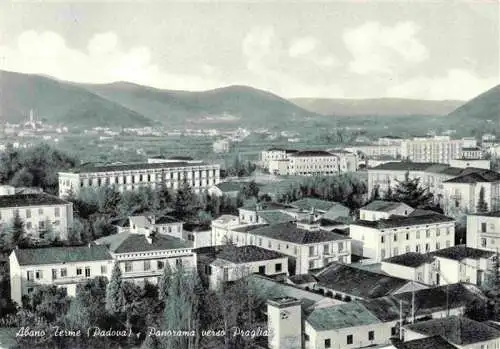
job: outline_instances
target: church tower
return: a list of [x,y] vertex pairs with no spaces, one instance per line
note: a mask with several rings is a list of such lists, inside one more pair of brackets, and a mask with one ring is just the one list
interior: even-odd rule
[[269,299],[267,303],[268,327],[268,345],[270,349],[302,349],[302,311],[300,301],[294,298],[288,297]]

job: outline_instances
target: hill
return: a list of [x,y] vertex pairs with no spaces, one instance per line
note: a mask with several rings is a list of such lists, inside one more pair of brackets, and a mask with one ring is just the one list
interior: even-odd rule
[[199,92],[164,90],[123,82],[109,84],[93,85],[85,85],[86,89],[102,97],[120,104],[149,118],[169,124],[190,123],[224,124],[235,123],[242,126],[261,125],[266,128],[270,123],[275,124],[292,121],[303,121],[306,117],[319,116],[315,113],[307,111],[284,99],[271,93],[246,86],[232,86]]
[[488,120],[499,125],[500,117],[500,84],[481,94],[449,113],[448,117],[455,119],[466,120],[488,121]]
[[84,127],[107,126],[139,127],[153,125],[152,121],[140,114],[114,102],[100,97],[77,85],[43,76],[0,71],[0,121],[18,123],[24,121],[30,109],[34,109],[40,119],[52,124],[63,124],[67,126],[77,126]]
[[457,108],[465,102],[461,101],[450,100],[440,101],[403,99],[393,98],[369,99],[333,99],[298,98],[290,100],[295,104],[310,111],[325,115],[348,116],[439,116],[446,115]]

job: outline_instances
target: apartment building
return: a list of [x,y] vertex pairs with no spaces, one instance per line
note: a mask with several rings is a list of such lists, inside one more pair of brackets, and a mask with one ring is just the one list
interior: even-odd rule
[[401,157],[401,144],[388,144],[390,145],[385,144],[381,145],[380,143],[375,145],[365,145],[350,147],[345,149],[345,150],[356,153],[360,153],[366,158],[381,158],[388,157],[386,158],[396,159]]
[[66,239],[68,235],[68,230],[73,226],[73,203],[45,193],[35,193],[31,194],[18,194],[4,195],[0,196],[0,228],[10,226],[17,211],[24,224],[25,231],[33,237],[44,238],[43,234],[47,231],[52,231],[55,237],[62,239]]
[[108,249],[112,257],[121,268],[123,280],[133,282],[142,286],[145,282],[156,284],[163,273],[167,264],[172,271],[181,267],[185,270],[193,270],[196,266],[196,253],[193,252],[193,244],[189,241],[182,240],[175,237],[160,233],[156,233],[148,229],[143,229],[140,233],[135,233],[123,232],[101,238],[95,241],[96,245],[104,246]]
[[408,140],[404,140],[401,144],[401,157],[413,162],[426,163],[440,163],[449,164],[451,159],[456,159],[461,157],[463,148],[467,148],[475,146],[474,141],[467,139],[451,139],[450,136],[436,136],[432,137],[417,137]]
[[344,173],[349,172],[353,172],[357,171],[358,167],[358,157],[356,153],[348,151],[344,149],[328,149],[327,151],[332,154],[338,157],[339,168],[339,172]]
[[289,163],[288,174],[291,175],[308,176],[331,175],[339,173],[339,157],[326,151],[318,150],[307,150],[294,153],[289,156]]
[[374,221],[359,220],[351,224],[349,230],[352,241],[352,250],[354,254],[380,262],[384,259],[409,252],[426,253],[448,247],[454,246],[455,232],[455,219],[442,215],[433,213],[404,217],[396,217]]
[[67,247],[58,247],[27,249],[17,249],[13,250],[9,257],[10,278],[11,290],[11,297],[18,305],[22,305],[22,297],[31,293],[37,286],[46,285],[55,285],[59,287],[64,288],[69,296],[75,296],[78,283],[97,276],[101,276],[110,277],[113,267],[113,258],[105,246],[99,246],[87,245],[89,246]]
[[468,247],[496,252],[494,251],[500,250],[500,211],[494,211],[496,212],[480,213],[467,215],[466,239],[466,243]]
[[288,149],[273,147],[261,152],[261,156],[260,161],[263,168],[269,169],[271,161],[280,160],[287,160],[290,155],[295,153],[299,151],[296,150]]
[[156,159],[159,160],[155,162],[102,166],[84,166],[65,172],[59,172],[59,196],[63,197],[72,193],[77,195],[82,188],[96,188],[108,186],[114,186],[120,191],[126,191],[135,190],[141,187],[147,186],[154,189],[163,184],[167,188],[177,190],[185,179],[195,192],[199,193],[220,182],[220,165],[216,164],[206,164],[201,162],[181,161],[174,162],[168,160]]
[[484,194],[484,199],[488,210],[493,211],[500,210],[500,173],[489,170],[478,170],[473,172],[468,171],[461,175],[445,181],[442,183],[443,187],[443,207],[445,214],[453,215],[457,215],[461,213],[476,213],[477,211],[481,190]]

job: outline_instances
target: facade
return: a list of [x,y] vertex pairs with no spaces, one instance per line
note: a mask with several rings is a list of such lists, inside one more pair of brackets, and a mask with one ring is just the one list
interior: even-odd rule
[[431,255],[413,252],[409,252],[404,254],[396,256],[383,260],[381,264],[381,271],[391,276],[414,281],[428,285],[437,285],[436,260]]
[[263,168],[270,169],[270,162],[276,160],[287,160],[290,155],[299,151],[295,150],[280,148],[273,147],[261,152],[261,157],[260,161]]
[[33,237],[42,238],[45,231],[52,231],[55,237],[62,239],[66,239],[68,235],[68,230],[73,226],[73,203],[45,193],[36,193],[34,194],[22,194],[6,195],[0,196],[0,227],[8,227],[12,222],[16,212],[18,212],[20,217],[23,221],[26,232]]
[[416,210],[409,206],[404,203],[378,200],[376,200],[361,208],[360,209],[360,219],[370,221],[377,221],[381,219],[387,219],[393,215],[403,216],[407,216]]
[[397,159],[401,157],[401,144],[392,144],[390,145],[370,145],[358,146],[346,148],[346,150],[357,153],[358,152],[362,154],[367,158],[373,158],[388,157],[392,159]]
[[236,198],[241,191],[246,182],[227,181],[229,182],[221,182],[212,186],[208,190],[208,194],[219,197],[226,196],[232,198]]
[[459,159],[472,159],[470,160],[478,159],[482,159],[483,157],[483,153],[481,148],[476,146],[472,146],[474,147],[463,147],[461,153],[459,157]]
[[289,156],[288,175],[308,176],[321,175],[331,175],[339,173],[339,157],[326,151],[318,150],[307,150],[294,153]]
[[450,160],[450,163],[449,163],[451,167],[464,168],[472,167],[481,169],[485,169],[490,170],[491,168],[491,161],[487,159],[478,158],[476,159],[469,159],[463,158],[461,159],[454,159]]
[[195,162],[183,161],[172,162],[168,160],[157,159],[157,162],[148,163],[85,167],[66,172],[59,172],[59,196],[63,197],[72,193],[76,195],[83,188],[96,188],[108,186],[114,186],[120,191],[136,190],[140,187],[146,186],[154,189],[160,186],[175,190],[186,180],[195,192],[199,193],[220,182],[220,165],[216,164],[207,164]]
[[196,254],[192,251],[193,247],[191,241],[186,241],[164,234],[152,234],[149,230],[145,229],[140,233],[130,233],[124,232],[104,237],[95,241],[96,245],[101,245],[107,247],[114,260],[119,263],[122,273],[122,279],[126,281],[131,281],[142,286],[145,282],[156,284],[163,273],[167,263],[171,270],[182,268],[187,272],[196,268]]
[[466,240],[467,246],[473,248],[491,251],[495,251],[500,250],[500,211],[494,211],[496,212],[472,214],[467,215]]
[[339,173],[353,172],[357,171],[358,167],[358,158],[356,152],[350,152],[346,150],[342,149],[328,149],[327,151],[332,154],[337,156],[339,160]]
[[491,148],[496,142],[496,136],[493,134],[485,134],[482,136],[481,143],[481,147],[486,150],[487,149]]
[[183,240],[186,240],[192,242],[194,248],[199,248],[211,246],[212,239],[211,238],[212,232],[211,228],[209,224],[191,224],[183,224]]
[[229,152],[230,146],[230,141],[226,139],[221,139],[223,140],[218,140],[213,143],[213,149],[214,153],[225,153]]
[[481,189],[484,193],[484,201],[486,202],[488,210],[493,211],[500,210],[500,173],[489,170],[479,170],[474,172],[470,172],[443,182],[443,197],[444,199],[443,206],[445,214],[455,215],[455,212],[464,213],[476,213],[479,201]]
[[44,285],[55,285],[59,287],[64,288],[69,296],[75,296],[77,284],[91,278],[98,276],[110,277],[113,267],[113,258],[106,248],[102,246],[90,246],[66,247],[58,247],[27,249],[14,249],[9,258],[11,293],[11,297],[18,305],[22,305],[22,297],[31,293],[37,286]]
[[406,140],[401,143],[401,154],[402,158],[419,163],[440,163],[449,164],[450,160],[460,158],[464,144],[471,146],[466,140],[456,140],[452,139],[448,136],[436,136],[434,137],[416,137],[410,140]]
[[268,300],[267,304],[268,324],[268,349],[280,349],[284,348],[293,349],[302,349],[302,331],[300,330],[302,327],[302,312],[301,303],[298,299],[290,297],[282,297]]
[[[300,211],[298,212],[312,214],[314,220],[322,218],[334,220],[340,217],[345,218],[350,216],[350,210],[345,206],[337,202],[322,200],[314,198],[304,198],[293,202],[292,201],[289,205]],[[303,217],[299,216],[296,218],[300,219]]]
[[379,262],[387,258],[410,252],[425,253],[432,252],[442,248],[454,246],[455,232],[455,219],[438,214],[427,214],[407,217],[396,217],[388,219],[376,221],[366,221],[360,220],[355,222],[350,225],[350,236],[352,239],[353,253],[373,260]]
[[258,273],[262,275],[272,276],[277,275],[288,275],[288,258],[286,255],[254,246],[247,245],[238,247],[226,247],[216,255],[216,259],[210,263],[209,268],[208,276],[210,288],[217,289],[224,283],[238,280],[246,276],[254,273]]

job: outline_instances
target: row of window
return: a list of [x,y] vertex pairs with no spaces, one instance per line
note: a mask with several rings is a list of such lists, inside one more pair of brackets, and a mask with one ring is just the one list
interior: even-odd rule
[[[23,210],[15,209],[13,214],[17,214],[22,218],[24,218],[28,219],[32,218],[32,210],[37,211],[34,209],[25,209]],[[50,212],[52,208],[47,207],[45,208],[41,208],[41,207],[37,209],[38,215],[44,215],[44,211],[46,215],[50,215]],[[61,213],[60,207],[54,207],[54,216],[56,217],[60,217]],[[0,209],[0,219],[2,219],[2,213]],[[22,216],[23,212],[24,213],[24,217]]]
[[[130,272],[134,271],[133,264],[134,263],[130,261],[126,261],[124,264],[125,272]],[[147,260],[143,261],[143,267],[141,271],[150,271],[151,269],[151,262],[150,260]],[[165,266],[165,261],[156,261],[156,266],[157,266],[156,270],[163,270]],[[181,258],[177,258],[176,261],[176,267],[182,267],[183,263]]]
[[[425,236],[426,238],[430,238],[432,234],[430,229],[426,229],[425,232]],[[410,240],[411,238],[411,232],[407,232],[403,234],[405,235],[405,240]],[[441,229],[437,227],[435,235],[437,237],[441,236]],[[451,229],[452,228],[443,228],[444,231],[446,235],[450,235]],[[420,239],[421,233],[421,231],[416,231],[415,233],[415,237],[416,239]],[[395,233],[393,236],[393,241],[398,241],[398,235],[401,233]],[[385,242],[388,235],[382,235],[381,238],[381,243]]]
[[[398,247],[394,247],[392,256],[394,256],[399,255],[399,251],[400,252]],[[431,251],[431,247],[430,243],[426,243],[425,246],[425,251],[426,253]],[[420,253],[422,252],[421,247],[418,243],[415,247],[415,251],[414,252]],[[381,249],[381,257],[383,260],[386,256],[386,251],[385,249]],[[436,242],[435,246],[435,250],[437,250],[441,249],[441,245],[440,242]],[[410,246],[406,246],[404,254],[405,253],[411,252],[411,250]],[[445,244],[446,248],[451,247],[451,243],[448,239]]]
[[[346,345],[350,345],[354,343],[354,338],[352,334],[346,336]],[[324,347],[327,348],[333,348],[331,339],[325,339],[324,342]],[[373,331],[369,331],[368,334],[368,340],[370,341],[374,341],[375,339],[375,332]],[[309,337],[306,333],[305,336],[305,341],[309,341]]]
[[[34,281],[43,279],[44,270],[31,270],[26,272],[28,282],[29,281]],[[68,278],[68,272],[67,268],[61,268],[59,269],[52,269],[51,271],[52,279],[55,280],[61,278]],[[88,266],[84,267],[76,267],[76,276],[83,276],[83,275],[87,278],[91,277],[91,268]],[[100,270],[102,275],[107,275],[107,265],[101,265]]]

